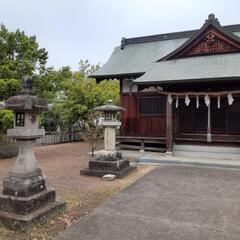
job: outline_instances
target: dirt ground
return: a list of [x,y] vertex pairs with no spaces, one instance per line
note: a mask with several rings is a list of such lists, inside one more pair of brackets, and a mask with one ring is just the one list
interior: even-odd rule
[[[55,145],[43,146],[35,148],[36,155],[40,166],[43,172],[47,177],[48,186],[55,187],[57,194],[57,198],[66,201],[68,209],[65,213],[51,218],[26,232],[16,232],[8,230],[2,226],[0,226],[0,240],[6,239],[9,240],[50,240],[60,232],[63,231],[70,226],[73,222],[90,213],[93,209],[101,204],[105,200],[110,198],[123,189],[153,169],[155,166],[139,166],[137,170],[131,173],[126,177],[122,179],[118,179],[112,182],[104,181],[100,178],[94,177],[81,176],[79,173],[81,169],[86,168],[91,157],[87,155],[91,148],[86,142],[79,142],[77,143],[71,143]],[[0,160],[0,188],[2,188],[2,181],[3,179],[14,164],[15,158]]]

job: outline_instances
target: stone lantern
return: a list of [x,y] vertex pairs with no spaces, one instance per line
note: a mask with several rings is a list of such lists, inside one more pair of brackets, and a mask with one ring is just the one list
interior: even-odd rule
[[46,189],[46,179],[41,170],[37,162],[34,151],[34,145],[37,139],[42,137],[45,133],[44,129],[39,129],[37,120],[39,112],[47,109],[47,105],[43,99],[33,95],[32,90],[33,81],[31,77],[25,76],[22,80],[22,89],[19,95],[11,97],[5,102],[5,108],[13,110],[14,114],[14,121],[13,128],[8,130],[8,136],[13,139],[16,139],[19,151],[15,165],[3,181],[3,194],[0,195],[0,220],[10,227],[23,226],[28,226],[36,220],[38,220],[48,215],[54,210],[65,208],[65,202],[55,202],[55,189]]
[[99,176],[101,177],[107,174],[111,174],[115,175],[120,178],[127,174],[129,171],[134,169],[135,167],[130,166],[128,159],[122,159],[122,155],[121,152],[116,151],[115,147],[116,141],[116,127],[121,126],[121,122],[117,120],[117,113],[125,111],[125,109],[121,107],[114,105],[112,100],[109,100],[105,105],[94,108],[96,109],[94,110],[103,112],[104,119],[99,123],[104,129],[104,150],[99,152],[97,158],[94,160],[89,161],[89,168],[80,171],[80,174],[87,175]]
[[100,111],[103,112],[104,119],[101,123],[100,121],[100,125],[104,127],[104,147],[105,153],[103,154],[110,155],[115,154],[116,150],[115,151],[116,139],[116,127],[117,127],[121,126],[121,122],[117,120],[117,118],[116,117],[118,112],[122,112],[126,110],[125,109],[121,107],[117,106],[114,105],[112,101],[113,100],[109,100],[106,105],[100,106],[95,108],[96,111]]

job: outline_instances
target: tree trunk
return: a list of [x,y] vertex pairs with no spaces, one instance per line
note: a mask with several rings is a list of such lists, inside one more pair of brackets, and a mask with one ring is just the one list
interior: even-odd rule
[[92,145],[92,157],[94,157],[94,147]]

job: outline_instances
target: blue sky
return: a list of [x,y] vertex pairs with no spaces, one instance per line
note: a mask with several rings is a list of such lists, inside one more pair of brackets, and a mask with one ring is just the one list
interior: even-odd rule
[[194,29],[199,28],[207,17],[209,13],[215,13],[222,25],[236,24],[240,23],[240,1],[236,0],[140,0],[0,0],[0,22],[6,25],[10,30],[14,30],[18,28],[25,31],[28,35],[36,35],[39,43],[41,47],[45,47],[49,53],[49,58],[48,65],[57,68],[68,65],[74,70],[78,70],[78,64],[80,59],[87,59],[93,64],[106,62],[115,46],[119,45],[122,37],[131,37]]

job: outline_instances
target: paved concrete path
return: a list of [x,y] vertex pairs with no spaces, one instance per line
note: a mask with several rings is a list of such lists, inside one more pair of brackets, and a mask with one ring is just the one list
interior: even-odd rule
[[151,172],[130,186],[112,199],[93,211],[90,215],[84,218],[72,226],[58,237],[59,240],[148,240],[231,240],[240,240],[240,170],[228,170],[209,168],[190,167],[182,166],[161,166]]

